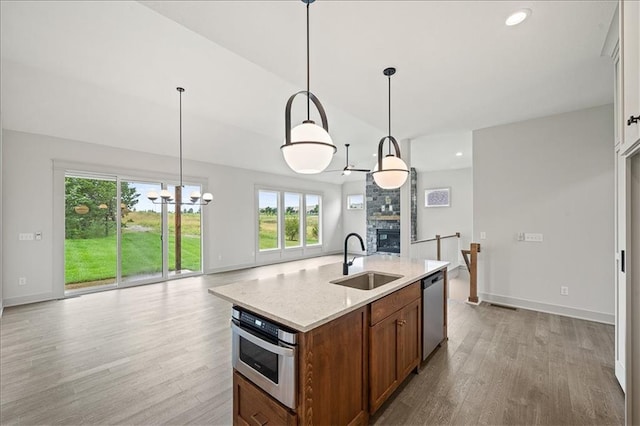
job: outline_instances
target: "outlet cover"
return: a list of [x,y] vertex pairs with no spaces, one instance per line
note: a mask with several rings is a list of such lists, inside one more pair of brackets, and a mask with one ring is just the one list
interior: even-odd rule
[[19,277],[19,285],[24,286],[22,285],[26,285],[26,277]]
[[480,232],[480,239],[482,240],[486,239],[486,232]]
[[561,295],[566,296],[568,296],[569,292],[568,287],[566,286],[561,286]]

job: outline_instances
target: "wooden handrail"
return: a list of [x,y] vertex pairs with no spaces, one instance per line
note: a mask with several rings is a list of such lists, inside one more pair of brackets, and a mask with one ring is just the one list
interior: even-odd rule
[[458,238],[460,237],[460,233],[458,231],[457,233],[450,235],[446,236],[442,236],[436,235],[434,238],[430,239],[425,239],[421,240],[411,241],[411,244],[415,244],[419,243],[435,241],[439,238],[439,239],[443,239],[456,237]]
[[437,260],[440,261],[441,259],[441,246],[440,241],[443,239],[455,237],[460,238],[460,234],[461,233],[457,232],[456,233],[451,235],[442,237],[443,236],[437,235],[436,235],[434,239],[420,240],[416,241],[412,241],[411,244],[419,243],[424,242],[436,241],[437,243]]
[[470,275],[470,293],[468,301],[474,303],[478,304],[477,287],[477,256],[481,249],[479,243],[470,243],[470,250],[461,250],[463,257]]

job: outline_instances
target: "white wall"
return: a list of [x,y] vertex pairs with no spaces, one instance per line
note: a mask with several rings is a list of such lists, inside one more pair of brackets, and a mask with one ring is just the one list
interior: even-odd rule
[[[366,200],[365,191],[366,183],[364,179],[360,181],[355,181],[345,182],[342,186],[343,210],[342,222],[343,238],[349,233],[354,232],[358,233],[363,239],[366,248]],[[364,208],[360,210],[347,210],[347,195],[362,194],[364,198],[365,202]],[[358,240],[355,238],[350,238],[348,245],[348,253],[364,254],[367,252],[362,250]]]
[[[0,130],[0,241],[1,243],[3,236],[3,226],[2,213],[4,202],[3,191],[2,193],[3,179],[2,177],[3,173],[3,168],[2,164],[3,160],[3,135]],[[2,314],[4,306],[3,289],[3,263],[2,248],[3,244],[0,243],[0,313],[0,317]],[[0,129],[2,128],[2,117],[0,114]]]
[[[479,289],[480,299],[612,323],[614,310],[613,215],[614,166],[613,161],[613,106],[598,107],[473,131],[473,221],[474,241],[481,242]],[[517,232],[543,233],[543,243],[517,242]],[[560,286],[569,286],[569,296],[560,296]],[[479,232],[486,232],[486,240],[479,240]]]
[[[33,302],[60,296],[63,284],[62,269],[64,228],[63,223],[64,211],[54,214],[54,206],[64,206],[64,181],[59,178],[60,171],[54,170],[54,162],[75,162],[84,170],[129,172],[132,176],[141,178],[154,176],[177,179],[178,159],[39,135],[3,130],[3,200],[12,200],[3,204],[3,263],[2,280],[5,305]],[[184,161],[185,176],[205,178],[204,187],[215,195],[213,204],[204,208],[203,221],[205,238],[204,243],[203,263],[205,272],[243,267],[297,257],[334,253],[341,250],[342,234],[342,186],[200,162]],[[323,194],[323,232],[324,240],[322,248],[291,252],[287,257],[256,258],[255,189],[257,185],[319,193]],[[18,233],[43,231],[43,241],[18,241]],[[19,276],[27,276],[27,286],[17,286]]]
[[[436,235],[447,236],[460,232],[461,236],[459,240],[455,238],[442,240],[442,259],[452,262],[451,268],[455,267],[462,263],[458,247],[468,249],[472,234],[473,202],[473,173],[472,168],[464,168],[460,169],[417,172],[417,240],[432,239]],[[439,188],[450,187],[450,207],[425,207],[425,189]],[[412,248],[412,257],[425,257],[413,254],[426,250],[436,253],[436,242],[414,244]]]

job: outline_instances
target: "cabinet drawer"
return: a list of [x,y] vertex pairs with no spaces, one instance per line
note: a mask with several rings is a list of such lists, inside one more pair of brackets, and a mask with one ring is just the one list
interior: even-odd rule
[[405,306],[409,303],[420,297],[420,282],[418,281],[381,299],[371,303],[371,325],[373,325],[387,317]]
[[283,406],[247,380],[241,375],[234,371],[233,377],[234,397],[234,402],[233,425],[249,425],[253,426],[272,425],[295,425],[297,422],[296,416]]

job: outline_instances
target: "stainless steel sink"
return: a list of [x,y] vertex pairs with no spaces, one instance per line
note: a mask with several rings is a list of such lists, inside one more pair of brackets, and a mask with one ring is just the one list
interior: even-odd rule
[[358,274],[330,281],[330,283],[363,290],[369,290],[374,289],[403,277],[403,275],[399,275],[370,271],[366,271]]

